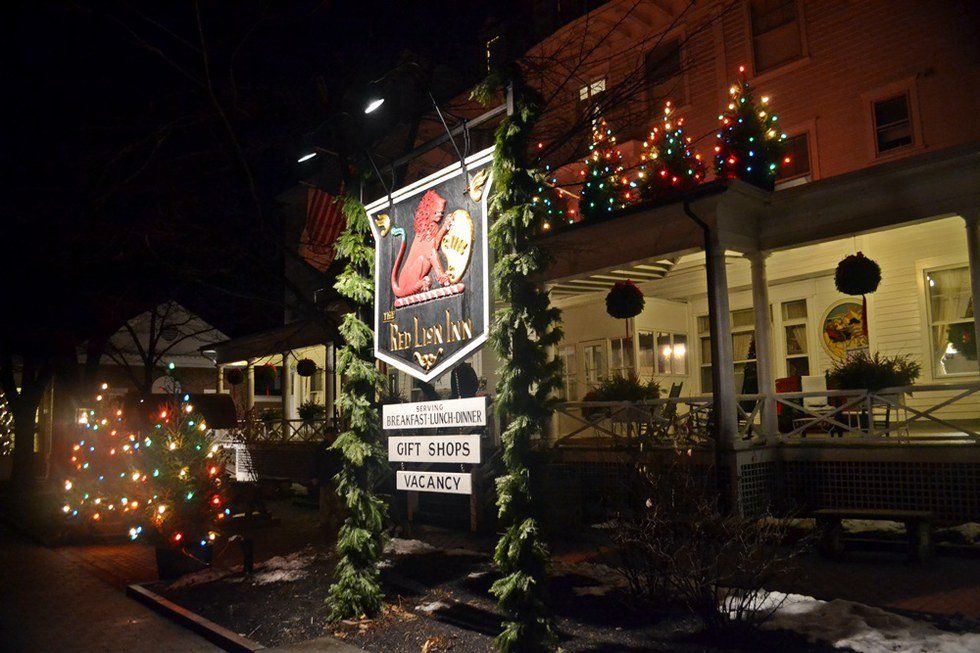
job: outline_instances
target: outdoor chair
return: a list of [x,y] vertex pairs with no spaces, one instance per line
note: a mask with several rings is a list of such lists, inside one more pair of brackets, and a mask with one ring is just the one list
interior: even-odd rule
[[[794,419],[793,424],[794,429],[804,427],[800,434],[804,438],[807,432],[823,424],[832,432],[831,424],[815,414],[830,413],[834,411],[834,407],[830,405],[827,396],[811,396],[802,398],[802,405],[806,412],[801,418]],[[827,391],[827,383],[825,375],[807,375],[801,377],[801,387],[803,393]]]
[[[656,405],[651,413],[646,435],[651,442],[667,440],[676,426],[677,416],[677,402],[669,401],[662,404]],[[672,384],[667,396],[668,399],[675,399],[680,396],[683,386],[683,382]]]

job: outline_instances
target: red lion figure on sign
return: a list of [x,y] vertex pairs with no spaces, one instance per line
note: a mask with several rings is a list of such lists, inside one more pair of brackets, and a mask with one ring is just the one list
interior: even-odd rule
[[414,219],[414,236],[408,255],[402,264],[406,247],[405,232],[403,228],[393,228],[390,233],[403,238],[393,265],[391,275],[391,285],[395,296],[400,298],[426,291],[431,287],[430,270],[435,269],[437,281],[444,286],[449,283],[449,277],[445,272],[439,256],[438,249],[443,238],[451,225],[451,217],[440,226],[446,206],[446,200],[432,190],[428,190],[419,202]]

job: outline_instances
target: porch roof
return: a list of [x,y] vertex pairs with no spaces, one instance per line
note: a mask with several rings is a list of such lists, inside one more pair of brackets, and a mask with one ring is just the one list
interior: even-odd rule
[[324,345],[334,340],[336,336],[336,328],[330,325],[330,317],[326,316],[320,320],[307,319],[296,321],[273,329],[212,344],[201,348],[201,352],[211,358],[217,364],[224,364],[272,355],[295,349],[316,345]]
[[540,245],[554,257],[552,265],[539,281],[567,283],[569,279],[593,276],[599,271],[622,269],[656,262],[704,248],[702,230],[685,212],[686,207],[717,233],[723,248],[739,251],[786,249],[909,223],[977,211],[980,206],[980,142],[909,157],[771,193],[738,181],[715,181],[702,185],[685,196],[635,206],[605,219],[579,223],[539,238]]

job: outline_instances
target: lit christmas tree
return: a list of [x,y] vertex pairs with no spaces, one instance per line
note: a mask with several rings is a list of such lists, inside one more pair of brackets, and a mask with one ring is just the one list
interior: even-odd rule
[[566,223],[574,222],[573,215],[569,213],[568,200],[570,193],[559,186],[558,179],[550,175],[550,169],[546,168],[546,173],[539,182],[535,193],[531,200],[534,205],[542,205],[545,211],[546,218],[542,224],[542,230],[547,231]]
[[644,148],[641,159],[637,182],[643,199],[656,199],[675,192],[687,190],[703,181],[706,175],[706,169],[700,154],[694,153],[690,146],[691,138],[684,135],[682,118],[673,118],[671,103],[667,102],[660,125],[654,127],[648,138],[643,144]]
[[765,189],[773,190],[780,164],[788,161],[784,155],[786,134],[782,133],[777,123],[778,117],[768,109],[769,97],[763,96],[757,104],[752,90],[745,78],[743,65],[739,70],[739,80],[730,87],[730,101],[726,111],[719,116],[721,124],[715,149],[715,170],[719,177],[730,179],[739,179]]
[[603,117],[593,118],[592,141],[589,147],[589,154],[585,161],[587,167],[583,174],[583,182],[579,204],[579,210],[583,219],[588,219],[607,214],[626,205],[622,188],[623,176],[622,156],[616,143],[616,139]]
[[100,393],[94,399],[93,408],[79,412],[76,426],[80,435],[72,447],[69,462],[69,472],[64,482],[64,502],[61,509],[71,523],[83,529],[125,533],[140,521],[141,500],[145,493],[147,477],[139,470],[139,451],[145,442],[127,426],[122,403],[108,398],[108,384],[102,384]]
[[[213,443],[213,432],[188,402],[185,394],[182,401],[174,400],[159,412],[141,451],[144,467],[151,482],[147,484],[151,493],[145,500],[145,510],[152,528],[148,534],[161,546],[167,546],[196,558],[209,558],[208,548],[218,535],[215,527],[231,513],[226,506],[222,477],[224,465],[218,446]],[[137,526],[129,534],[135,539],[143,530]]]

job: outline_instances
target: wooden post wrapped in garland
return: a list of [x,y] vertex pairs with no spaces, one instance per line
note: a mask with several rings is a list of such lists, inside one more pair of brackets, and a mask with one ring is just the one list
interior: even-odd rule
[[373,491],[388,470],[384,449],[380,445],[380,420],[375,403],[376,393],[382,388],[382,379],[372,356],[373,331],[363,318],[372,301],[374,254],[368,243],[371,231],[363,204],[351,197],[342,199],[347,226],[336,245],[338,258],[347,262],[334,287],[355,309],[345,316],[339,329],[345,345],[337,353],[337,366],[344,380],[337,404],[345,428],[330,448],[341,454],[342,466],[335,479],[338,494],[347,511],[347,517],[338,534],[337,549],[339,558],[329,596],[332,619],[356,618],[363,615],[374,616],[381,610],[383,598],[377,565],[382,554],[385,535],[386,505]]
[[[506,307],[496,310],[489,339],[501,361],[495,408],[510,419],[502,437],[505,472],[497,480],[497,497],[500,521],[505,529],[495,549],[495,561],[504,575],[490,588],[506,617],[502,632],[495,641],[497,651],[554,651],[558,643],[546,603],[546,589],[548,550],[543,540],[533,501],[529,465],[532,440],[541,436],[555,401],[554,392],[560,384],[560,364],[549,352],[561,340],[560,311],[550,305],[548,294],[531,279],[546,268],[547,256],[534,241],[546,219],[546,209],[532,200],[540,180],[525,166],[530,132],[539,114],[539,101],[535,93],[514,82],[514,112],[498,126],[493,167],[494,186],[489,209],[494,221],[488,236],[496,257],[493,273],[495,295]],[[501,87],[490,78],[474,95],[484,99]]]

